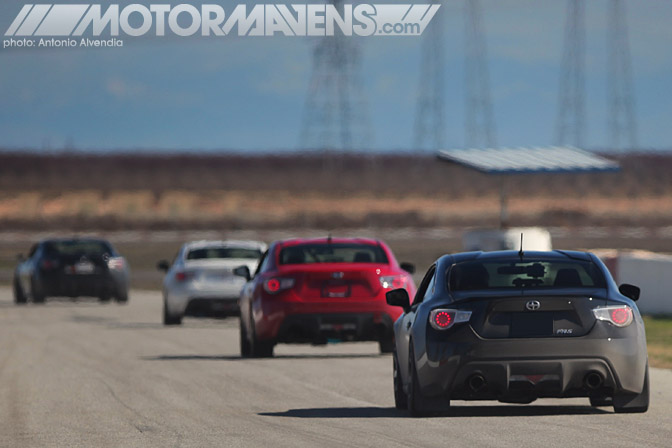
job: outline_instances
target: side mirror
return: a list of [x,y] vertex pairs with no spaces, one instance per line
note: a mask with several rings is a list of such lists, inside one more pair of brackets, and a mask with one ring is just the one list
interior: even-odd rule
[[246,279],[246,281],[252,280],[251,279],[251,274],[249,269],[248,266],[243,265],[234,269],[233,272],[234,275],[242,277]]
[[386,301],[388,305],[402,307],[405,313],[410,310],[410,299],[407,290],[402,288],[387,291],[386,296]]
[[156,266],[158,270],[166,272],[168,271],[170,267],[169,262],[165,260],[162,260],[158,262]]
[[18,253],[16,257],[17,261],[21,262],[25,261],[25,258],[23,254],[21,252],[19,255]]
[[635,301],[639,299],[641,291],[639,287],[629,284],[621,284],[619,287],[619,292],[623,295]]
[[402,262],[401,264],[400,262],[400,268],[405,271],[406,271],[411,274],[414,274],[416,269],[415,270],[415,266],[411,263],[406,262]]

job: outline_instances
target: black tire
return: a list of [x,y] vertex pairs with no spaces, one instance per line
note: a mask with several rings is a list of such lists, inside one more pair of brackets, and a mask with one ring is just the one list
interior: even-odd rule
[[182,316],[174,316],[169,313],[166,306],[165,302],[164,301],[163,312],[163,324],[167,326],[180,325],[181,325],[182,320]]
[[414,356],[412,341],[408,342],[410,347],[409,352],[409,379],[407,399],[407,407],[410,417],[423,417],[428,415],[428,412],[422,406],[420,402],[421,401],[420,390]]
[[613,401],[614,411],[617,413],[643,413],[648,411],[650,395],[649,388],[649,372],[648,361],[647,363],[643,389],[640,394],[634,394],[614,395]]
[[407,396],[403,388],[403,380],[400,371],[396,351],[393,351],[393,379],[394,393],[395,405],[396,409],[403,410],[408,408]]
[[395,342],[393,337],[390,337],[385,339],[381,339],[379,342],[379,349],[381,354],[386,354],[393,353],[395,349]]
[[27,303],[27,299],[22,289],[18,278],[16,277],[15,277],[13,282],[13,286],[14,300],[16,304],[25,304]]
[[99,301],[105,303],[110,301],[111,300],[111,296],[108,294],[104,294],[98,297]]
[[266,358],[273,357],[274,343],[273,341],[263,341],[257,339],[255,330],[254,321],[252,321],[251,324],[250,352],[251,356],[257,358]]
[[613,406],[613,401],[612,397],[604,396],[596,396],[592,397],[589,397],[590,402],[591,406],[596,407],[600,407]]
[[124,290],[122,291],[118,291],[115,297],[115,300],[117,303],[124,304],[128,303],[128,290]]
[[33,303],[41,304],[45,303],[46,299],[46,297],[39,287],[37,283],[34,278],[31,281],[31,289],[32,299]]
[[241,357],[247,357],[251,356],[251,347],[250,342],[248,338],[248,334],[243,322],[242,315],[239,320],[240,340],[240,349]]

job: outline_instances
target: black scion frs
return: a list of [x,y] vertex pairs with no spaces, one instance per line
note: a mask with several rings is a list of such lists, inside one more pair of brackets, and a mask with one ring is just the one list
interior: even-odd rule
[[35,303],[44,303],[47,297],[62,296],[72,297],[87,296],[99,297],[101,301],[106,301],[113,297],[120,303],[128,302],[129,268],[125,259],[117,253],[110,243],[102,239],[84,238],[62,238],[43,240],[35,244],[26,258],[19,256],[20,261],[16,268],[13,282],[15,303],[23,304],[30,300]]
[[446,255],[437,260],[426,274],[411,305],[407,291],[399,289],[387,293],[388,304],[403,307],[404,312],[394,325],[396,344],[394,355],[394,393],[397,408],[408,408],[412,416],[445,410],[452,400],[496,400],[514,403],[530,403],[538,398],[588,397],[592,406],[612,406],[616,412],[646,412],[649,402],[648,362],[644,325],[635,303],[639,296],[639,288],[625,284],[618,287],[605,266],[594,254],[570,251],[530,252],[501,251],[497,252],[475,252]]

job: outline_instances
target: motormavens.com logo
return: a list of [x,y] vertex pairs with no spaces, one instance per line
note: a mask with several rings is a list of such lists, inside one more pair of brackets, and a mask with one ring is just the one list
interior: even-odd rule
[[239,36],[333,36],[337,34],[348,36],[416,36],[421,35],[439,8],[437,4],[322,4],[263,4],[251,5],[239,4],[229,11],[219,4],[204,4],[197,6],[190,4],[131,4],[123,6],[116,4],[25,4],[21,9],[5,33],[5,43],[16,38],[64,37],[68,41],[84,36],[112,38],[173,35],[182,36],[225,36],[233,34]]

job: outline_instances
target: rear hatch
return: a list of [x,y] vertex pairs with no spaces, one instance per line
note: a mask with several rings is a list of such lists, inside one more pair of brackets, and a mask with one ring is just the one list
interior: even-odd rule
[[382,287],[380,278],[388,267],[383,265],[369,264],[365,267],[360,264],[348,264],[331,264],[327,267],[321,264],[309,265],[303,265],[299,268],[287,267],[282,269],[281,277],[290,277],[295,279],[295,292],[305,300],[348,300],[369,299],[377,297]]
[[526,290],[525,295],[488,297],[470,295],[457,303],[460,308],[474,310],[470,323],[475,332],[483,338],[493,339],[510,338],[576,337],[586,335],[593,327],[596,321],[591,309],[606,305],[603,289],[592,293],[578,295],[554,294],[545,293],[539,294]]
[[185,270],[192,273],[194,282],[213,284],[223,283],[228,284],[240,284],[245,283],[243,279],[234,275],[233,270],[242,265],[247,265],[249,270],[254,270],[256,266],[256,261],[247,259],[199,259],[197,260],[189,260],[185,262]]
[[106,274],[108,270],[107,262],[103,256],[99,254],[85,254],[59,254],[51,259],[52,264],[61,268],[64,274],[77,275],[99,275]]

